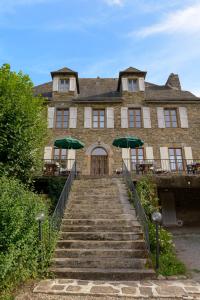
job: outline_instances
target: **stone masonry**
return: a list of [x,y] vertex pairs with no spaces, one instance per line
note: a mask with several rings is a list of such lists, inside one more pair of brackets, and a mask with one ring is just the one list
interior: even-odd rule
[[154,278],[155,274],[151,266],[151,261],[149,260],[141,226],[138,221],[134,210],[129,203],[125,186],[121,179],[115,178],[101,178],[99,179],[87,179],[75,180],[72,189],[67,207],[63,218],[60,232],[52,264],[51,270],[57,278],[83,279],[92,280],[129,280]]
[[[101,147],[105,148],[108,154],[109,174],[112,175],[116,169],[121,167],[122,155],[122,150],[112,146],[112,143],[115,138],[121,136],[133,135],[145,140],[144,148],[152,146],[154,159],[161,159],[160,147],[175,148],[181,148],[183,159],[187,159],[187,155],[184,151],[184,147],[191,147],[191,150],[193,159],[200,159],[200,153],[199,129],[200,121],[200,102],[199,98],[188,92],[181,89],[179,79],[177,75],[171,74],[165,85],[156,85],[145,81],[143,89],[133,92],[125,91],[123,87],[123,79],[135,78],[144,80],[146,73],[133,68],[129,68],[120,73],[119,78],[79,78],[77,73],[66,68],[52,73],[53,81],[36,87],[34,90],[35,94],[42,94],[47,100],[47,105],[56,109],[73,107],[77,109],[77,121],[76,128],[71,128],[61,129],[55,128],[55,113],[54,116],[54,124],[51,129],[52,137],[47,146],[53,147],[54,140],[66,136],[72,136],[79,139],[85,143],[85,149],[76,152],[76,158],[78,167],[81,174],[89,175],[91,167],[91,151],[96,147]],[[109,106],[114,112],[114,128],[96,128],[84,128],[84,109],[87,107],[106,110]],[[121,107],[134,108],[140,108],[144,107],[149,108],[151,124],[150,128],[144,128],[143,120],[141,128],[122,128],[122,124]],[[177,120],[178,124],[177,128],[159,128],[157,110],[158,107],[165,108],[173,108],[177,110]],[[74,91],[70,91],[63,93],[54,90],[54,76],[66,77],[70,78],[74,77],[76,85]],[[188,123],[188,127],[181,126],[181,121],[179,111],[183,107],[186,112]]]

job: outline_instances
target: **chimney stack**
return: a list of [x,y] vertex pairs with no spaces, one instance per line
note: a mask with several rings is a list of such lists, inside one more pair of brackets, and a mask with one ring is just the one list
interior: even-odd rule
[[165,85],[175,90],[181,90],[181,86],[178,74],[171,73],[169,76]]

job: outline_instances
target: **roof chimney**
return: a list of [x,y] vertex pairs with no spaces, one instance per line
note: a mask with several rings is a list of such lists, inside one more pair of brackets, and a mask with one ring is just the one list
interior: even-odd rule
[[181,90],[181,86],[178,74],[171,73],[169,76],[165,85],[175,90]]

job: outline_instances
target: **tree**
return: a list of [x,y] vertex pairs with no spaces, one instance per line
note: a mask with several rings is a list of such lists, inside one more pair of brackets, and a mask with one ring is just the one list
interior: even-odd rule
[[42,155],[43,149],[47,136],[47,127],[44,100],[40,97],[35,97],[33,93],[33,84],[28,76],[21,72],[17,73],[10,70],[10,65],[4,64],[0,69],[0,175],[12,176],[17,177],[24,182],[29,182],[33,176],[42,170]]

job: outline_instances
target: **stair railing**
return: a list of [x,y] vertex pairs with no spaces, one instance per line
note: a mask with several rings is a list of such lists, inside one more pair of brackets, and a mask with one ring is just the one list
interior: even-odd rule
[[68,199],[72,184],[76,176],[76,160],[73,164],[72,168],[61,193],[58,201],[52,216],[50,221],[49,238],[51,241],[51,233],[54,232],[58,232],[60,228],[65,209]]
[[131,174],[126,165],[123,159],[122,164],[122,171],[123,177],[129,190],[131,194],[131,198],[133,201],[134,206],[136,213],[137,216],[142,226],[144,234],[147,250],[148,250],[150,254],[149,228],[148,225],[148,220],[144,209],[141,203],[141,201],[139,197],[135,187],[133,181],[131,177]]

